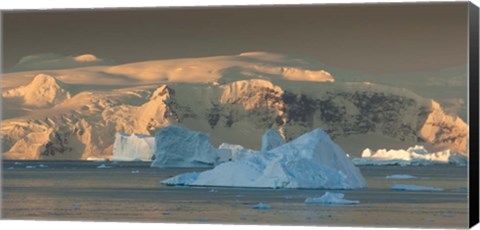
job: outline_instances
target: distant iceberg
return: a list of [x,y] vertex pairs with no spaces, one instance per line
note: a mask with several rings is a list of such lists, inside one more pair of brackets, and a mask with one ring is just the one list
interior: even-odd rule
[[154,154],[155,141],[155,137],[145,135],[137,134],[132,134],[116,133],[113,148],[113,153],[112,160],[117,161],[151,161]]
[[150,167],[209,167],[217,163],[224,161],[229,157],[230,151],[223,149],[217,149],[211,145],[210,138],[207,134],[195,131],[191,131],[182,127],[172,125],[158,130],[155,135],[155,158]]
[[447,150],[436,152],[430,153],[426,148],[422,146],[417,145],[408,149],[390,150],[382,149],[375,151],[375,152],[368,148],[363,151],[361,158],[353,158],[352,160],[355,165],[403,165],[401,166],[410,165],[418,165],[449,164],[454,164],[463,166],[467,165],[468,159],[467,157],[453,152],[451,150]]
[[242,158],[221,164],[210,170],[199,173],[192,173],[182,174],[162,181],[163,184],[172,185],[213,186],[242,187],[273,188],[313,188],[336,189],[353,189],[366,187],[367,185],[365,180],[358,169],[352,163],[341,148],[332,141],[328,135],[322,129],[316,129],[309,132],[288,143],[268,151],[257,154],[251,154]]

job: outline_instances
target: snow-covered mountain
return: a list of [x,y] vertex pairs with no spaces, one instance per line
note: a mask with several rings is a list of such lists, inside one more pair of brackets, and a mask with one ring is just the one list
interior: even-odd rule
[[50,107],[60,103],[70,98],[71,96],[69,92],[64,89],[64,83],[55,79],[54,77],[44,74],[40,74],[35,76],[31,83],[25,86],[21,86],[13,89],[8,90],[2,93],[2,98],[20,98],[25,106],[38,107]]
[[[3,101],[3,117],[1,130],[3,157],[10,159],[68,159],[111,158],[116,132],[152,135],[154,130],[173,124],[210,134],[212,143],[216,147],[222,143],[239,144],[251,149],[260,150],[262,134],[269,128],[278,129],[287,142],[315,128],[322,128],[348,153],[358,153],[367,147],[374,148],[382,147],[397,148],[421,144],[430,148],[451,149],[467,155],[468,125],[457,117],[445,114],[440,105],[433,100],[421,97],[408,90],[367,83],[335,82],[333,76],[300,60],[270,53],[247,53],[242,55],[189,59],[153,61],[114,66],[99,66],[60,70],[21,72],[5,74],[2,79]],[[34,97],[34,108],[25,95],[42,95]],[[37,94],[38,89],[47,89],[48,93]]]

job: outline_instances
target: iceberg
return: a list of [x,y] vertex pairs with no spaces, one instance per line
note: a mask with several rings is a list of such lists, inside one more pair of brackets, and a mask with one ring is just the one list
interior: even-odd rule
[[228,150],[229,154],[228,160],[224,160],[227,161],[229,161],[238,159],[242,158],[251,154],[257,153],[259,152],[249,149],[248,149],[240,145],[231,144],[227,143],[223,143],[217,148],[220,149]]
[[[261,152],[265,152],[269,150],[273,149],[286,143],[285,142],[282,136],[278,130],[272,129],[268,129],[262,137],[262,141]],[[254,150],[248,149],[240,145],[226,143],[222,143],[217,149],[224,149],[229,151],[229,155],[228,159],[221,159],[221,162],[224,162],[239,159],[254,153],[260,153]]]
[[119,161],[151,161],[154,154],[155,138],[151,136],[136,134],[135,133],[130,135],[122,133],[116,133],[113,148],[113,153],[112,160]]
[[356,200],[351,200],[343,199],[344,195],[343,193],[338,193],[326,192],[323,196],[314,198],[307,198],[305,201],[306,204],[314,204],[333,205],[348,205],[357,204],[360,202]]
[[262,139],[261,152],[265,152],[275,148],[284,144],[285,144],[285,142],[282,136],[278,130],[272,129],[268,129],[262,137]]
[[317,129],[305,134],[286,144],[280,146],[269,151],[256,154],[252,154],[242,158],[221,164],[212,169],[199,173],[193,173],[181,174],[171,178],[162,181],[161,183],[168,185],[213,186],[242,187],[271,188],[313,188],[336,189],[351,189],[362,188],[367,186],[366,182],[358,168],[355,167],[342,149],[330,139],[330,137],[322,129]]
[[209,167],[219,162],[227,161],[224,159],[228,159],[230,152],[225,149],[217,149],[213,147],[210,141],[210,137],[206,134],[200,132],[192,131],[182,127],[171,125],[157,130],[155,134],[155,159],[151,162],[151,167]]
[[445,190],[441,188],[422,186],[414,185],[404,184],[396,184],[390,188],[390,190],[394,190],[409,191],[442,191]]
[[455,153],[448,149],[443,151],[434,152],[430,152],[423,146],[416,145],[407,149],[401,149],[397,150],[393,149],[388,150],[386,149],[380,149],[375,152],[368,148],[362,151],[361,158],[353,158],[352,160],[355,165],[399,165],[403,166],[410,165],[422,165],[445,164],[454,164],[464,166],[469,162],[467,157],[457,153]]

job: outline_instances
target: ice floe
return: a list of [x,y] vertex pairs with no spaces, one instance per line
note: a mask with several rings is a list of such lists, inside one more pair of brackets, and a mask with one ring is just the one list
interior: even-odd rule
[[260,203],[256,204],[254,207],[253,205],[253,209],[257,209],[266,210],[271,209],[271,205],[264,203]]
[[411,175],[403,174],[395,174],[397,175],[392,175],[386,176],[386,179],[416,179],[417,177]]
[[104,164],[102,164],[96,167],[99,169],[103,169],[112,168],[112,166],[108,166]]
[[288,143],[266,152],[256,154],[252,154],[242,158],[221,164],[210,170],[205,171],[201,173],[188,173],[179,175],[162,181],[163,184],[172,185],[211,186],[244,187],[275,188],[316,188],[339,189],[353,189],[366,187],[367,185],[365,180],[358,169],[352,163],[341,148],[331,140],[329,136],[322,129],[316,129],[303,135]]
[[396,184],[389,189],[391,190],[395,190],[412,191],[442,191],[445,189],[440,188],[423,186],[406,184]]
[[350,200],[344,199],[344,194],[340,193],[326,192],[325,194],[320,197],[312,198],[307,198],[305,201],[306,204],[311,204],[332,205],[350,205],[357,204],[360,202],[356,200]]

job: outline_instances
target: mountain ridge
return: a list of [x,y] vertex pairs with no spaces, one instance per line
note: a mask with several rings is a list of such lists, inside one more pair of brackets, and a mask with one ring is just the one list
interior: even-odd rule
[[[34,71],[5,74],[2,83],[3,93],[20,91],[34,82],[45,82],[35,88],[53,87],[55,93],[46,95],[48,103],[34,109],[26,102],[9,102],[13,93],[3,94],[3,110],[12,111],[1,123],[3,157],[9,159],[70,159],[111,158],[115,132],[151,135],[155,129],[174,124],[210,134],[214,145],[225,143],[240,144],[251,149],[259,149],[261,136],[266,129],[273,128],[278,130],[287,141],[316,128],[322,128],[337,142],[352,155],[359,154],[366,148],[398,148],[421,144],[432,148],[451,149],[467,155],[468,126],[461,118],[446,114],[438,102],[420,96],[406,89],[365,82],[338,82],[325,71],[299,59],[291,59],[282,55],[259,52],[229,56],[155,61],[121,65],[120,70],[111,70],[119,66],[99,66],[47,71]],[[312,73],[318,73],[321,79],[311,79]],[[54,100],[58,92],[62,100]],[[179,68],[181,74],[173,73]],[[129,65],[134,67],[127,72]]]

